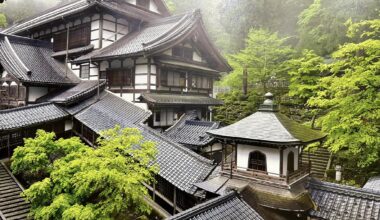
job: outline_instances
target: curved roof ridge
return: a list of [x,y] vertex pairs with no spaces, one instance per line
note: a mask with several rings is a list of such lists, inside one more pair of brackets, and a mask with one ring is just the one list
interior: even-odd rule
[[214,164],[213,161],[206,158],[196,153],[173,141],[168,138],[165,137],[156,131],[150,128],[143,124],[140,124],[140,127],[151,134],[155,135],[156,137],[169,143],[176,147],[176,148],[198,160],[202,162],[207,164],[212,165]]
[[39,107],[47,105],[56,105],[50,102],[45,102],[43,103],[42,103],[31,105],[19,107],[10,109],[0,110],[0,114],[3,113],[7,113],[12,112],[19,111],[32,108]]
[[[191,17],[185,16],[184,23],[178,22],[175,27],[170,32],[166,32],[166,33],[162,38],[153,40],[153,42],[147,45],[143,45],[144,47],[144,51],[148,51],[153,49],[154,48],[158,46],[156,45],[162,46],[168,44],[168,43],[177,41],[178,39],[185,38],[193,31],[196,23],[200,20],[200,16],[196,16],[196,14],[192,14]],[[179,28],[177,27],[182,27],[183,28]]]
[[177,24],[176,24],[165,32],[165,33],[162,34],[156,38],[143,44],[144,47],[154,43],[162,39],[167,35],[169,34],[176,29],[181,25],[181,22],[185,21],[189,15],[187,14],[185,14],[178,22],[177,20]]
[[[7,37],[6,36],[3,45],[3,50],[0,51],[3,55],[3,58],[8,61],[11,65],[3,64],[4,68],[7,69],[8,73],[14,76],[18,79],[25,77],[29,77],[27,75],[28,71],[30,71],[21,60],[16,53],[12,47]],[[10,71],[9,69],[13,69],[15,71]]]

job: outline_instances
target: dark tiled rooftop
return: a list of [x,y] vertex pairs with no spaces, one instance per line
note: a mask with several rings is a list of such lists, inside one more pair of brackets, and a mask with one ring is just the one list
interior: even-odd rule
[[203,121],[197,120],[197,117],[195,113],[189,113],[191,114],[186,114],[182,116],[178,122],[170,128],[164,132],[164,135],[176,142],[182,144],[191,148],[196,147],[194,148],[205,146],[211,142],[213,138],[209,136],[206,132],[210,130],[218,128],[220,124],[219,122],[215,122]]
[[316,180],[312,180],[309,184],[309,190],[313,199],[319,208],[319,210],[310,212],[311,217],[324,219],[349,220],[355,219],[356,220],[380,220],[380,192],[368,189],[363,189],[331,183],[323,182]]
[[73,87],[65,90],[50,94],[46,96],[42,97],[37,100],[39,102],[45,102],[45,101],[57,103],[62,104],[69,105],[73,103],[81,101],[93,96],[97,93],[98,87],[100,92],[104,90],[106,82],[105,80],[97,81],[99,80],[82,80],[80,83]]
[[14,109],[0,111],[0,131],[11,130],[19,128],[23,128],[36,125],[47,122],[62,119],[70,115],[60,108],[53,104],[47,103],[42,103],[44,104],[32,105],[26,107],[22,107]]
[[366,183],[363,187],[363,188],[368,189],[376,190],[380,192],[380,176],[374,176],[376,177],[371,177]]
[[80,81],[68,67],[67,71],[64,64],[56,60],[51,57],[52,53],[53,53],[51,43],[37,40],[34,40],[26,38],[0,34],[0,57],[1,63],[7,72],[15,77],[24,83],[64,85],[74,85]]
[[21,186],[10,172],[5,166],[4,164],[0,162],[0,219],[4,220],[19,219],[27,219],[27,216],[29,213],[30,204],[25,201],[21,194],[23,190]]
[[87,60],[91,57],[93,60],[101,58],[136,55],[140,55],[161,47],[175,41],[187,34],[194,28],[197,21],[199,21],[200,16],[196,13],[187,13],[183,15],[172,16],[171,18],[166,18],[158,19],[144,27],[141,31],[128,34],[113,44],[105,48],[93,52],[78,58],[76,62]]
[[190,193],[195,193],[196,187],[192,185],[198,182],[202,182],[211,172],[215,166],[211,161],[191,151],[180,145],[173,142],[161,134],[146,126],[140,123],[152,114],[140,108],[135,105],[107,92],[103,92],[100,100],[88,105],[78,113],[74,117],[93,130],[97,132],[112,128],[116,125],[123,127],[130,127],[140,129],[145,139],[156,142],[158,151],[157,159],[160,169],[159,175],[181,190]]
[[221,196],[201,204],[169,218],[169,220],[230,220],[262,220],[263,218],[250,206],[244,201],[244,198],[241,198],[236,192],[232,192],[223,196]]
[[152,104],[163,105],[203,105],[212,106],[221,105],[224,103],[221,101],[208,96],[190,95],[172,94],[150,93],[143,93],[140,98],[141,100]]

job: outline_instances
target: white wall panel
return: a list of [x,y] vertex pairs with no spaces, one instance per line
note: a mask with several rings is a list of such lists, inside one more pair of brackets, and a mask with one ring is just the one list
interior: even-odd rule
[[143,73],[148,73],[148,66],[146,65],[136,65],[136,71],[135,69],[136,73],[135,71],[136,74]]

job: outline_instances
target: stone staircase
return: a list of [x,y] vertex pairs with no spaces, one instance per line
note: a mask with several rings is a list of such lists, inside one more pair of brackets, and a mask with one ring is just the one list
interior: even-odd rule
[[16,220],[27,219],[28,214],[29,212],[30,204],[25,201],[21,194],[23,190],[22,186],[19,184],[15,178],[0,160],[0,220]]
[[[310,151],[311,169],[312,175],[313,177],[322,178],[324,177],[329,161],[330,156],[330,152],[325,148],[319,148],[315,151]],[[309,159],[309,153],[308,151],[304,151],[302,155],[302,161],[306,163]]]

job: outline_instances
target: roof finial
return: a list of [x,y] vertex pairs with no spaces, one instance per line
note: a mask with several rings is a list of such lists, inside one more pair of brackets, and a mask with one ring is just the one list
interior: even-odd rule
[[274,103],[273,98],[274,100],[274,95],[271,93],[269,92],[264,95],[265,99],[265,101],[260,106],[259,111],[268,111],[273,112],[278,111],[277,105],[275,104]]

